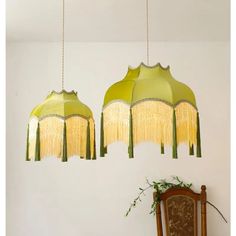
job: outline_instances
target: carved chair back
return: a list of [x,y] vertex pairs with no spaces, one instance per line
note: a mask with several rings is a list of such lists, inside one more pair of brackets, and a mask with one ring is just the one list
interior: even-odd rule
[[[162,221],[161,203],[163,203],[165,220],[165,227],[167,236],[198,236],[198,202],[202,203],[201,204],[201,236],[207,236],[206,211],[206,185],[201,185],[201,194],[193,192],[191,189],[185,188],[171,188],[166,191],[160,195],[161,202],[157,205],[156,212],[157,234],[159,236],[163,236]],[[156,197],[157,192],[154,192],[154,200]]]

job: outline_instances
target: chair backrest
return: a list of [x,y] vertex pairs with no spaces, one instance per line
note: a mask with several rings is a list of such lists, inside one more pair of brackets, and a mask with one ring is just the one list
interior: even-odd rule
[[[169,189],[165,192],[160,195],[160,199],[163,204],[164,208],[166,235],[169,236],[198,236],[198,203],[200,200],[201,206],[201,236],[207,236],[206,211],[206,185],[201,185],[201,194],[193,192],[191,189],[185,188],[180,188],[174,187]],[[156,208],[157,236],[163,236],[162,221],[161,204],[158,204]],[[157,192],[154,192],[154,200],[156,197]]]

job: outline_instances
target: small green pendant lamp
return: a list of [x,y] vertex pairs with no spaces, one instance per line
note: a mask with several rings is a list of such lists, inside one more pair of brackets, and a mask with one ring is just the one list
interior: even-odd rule
[[58,92],[52,91],[47,97],[43,103],[35,107],[31,113],[27,133],[27,143],[26,160],[28,161],[32,160],[39,161],[46,157],[54,156],[65,162],[67,161],[69,157],[75,156],[79,156],[84,159],[96,159],[95,138],[95,126],[92,111],[78,99],[77,94],[75,91],[68,92],[64,90],[64,12],[65,6],[63,1],[63,6],[62,55],[62,91]]
[[[194,156],[194,147],[196,147],[196,156],[201,157],[200,127],[199,120],[199,115],[194,94],[188,86],[175,80],[171,74],[169,66],[166,68],[162,67],[159,63],[152,67],[142,63],[135,69],[129,68],[127,73],[124,79],[112,85],[107,91],[104,98],[103,108],[101,116],[101,127],[100,150],[101,156],[105,156],[109,144],[118,141],[124,141],[128,146],[128,151],[130,159],[134,157],[134,145],[144,141],[149,141],[160,144],[161,153],[164,154],[164,149],[166,145],[172,145],[172,158],[178,158],[177,147],[181,142],[186,142],[189,147],[189,154]],[[148,0],[146,0],[147,20],[147,64],[149,64],[149,49],[148,26]]]

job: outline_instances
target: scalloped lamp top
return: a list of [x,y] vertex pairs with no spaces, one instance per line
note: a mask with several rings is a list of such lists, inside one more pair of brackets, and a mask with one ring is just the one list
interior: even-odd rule
[[132,106],[138,102],[147,99],[153,99],[160,100],[172,106],[176,106],[179,102],[184,101],[188,102],[196,108],[196,102],[194,94],[192,90],[186,85],[174,79],[170,72],[170,67],[162,67],[160,63],[159,63],[154,66],[148,66],[143,63],[141,63],[138,67],[134,68],[129,67],[126,76],[120,81],[114,84],[108,89],[104,98],[104,102],[103,107],[116,100],[121,100],[128,104]]
[[87,119],[92,118],[93,116],[92,112],[89,107],[82,103],[78,98],[77,94],[78,93],[73,90],[70,92],[65,91],[67,90],[63,90],[59,92],[53,91],[47,96],[43,103],[40,104],[33,109],[30,116],[35,116],[40,119],[41,119],[46,116],[54,116],[52,115],[59,116],[63,118],[64,118],[68,116],[78,115],[83,117]]

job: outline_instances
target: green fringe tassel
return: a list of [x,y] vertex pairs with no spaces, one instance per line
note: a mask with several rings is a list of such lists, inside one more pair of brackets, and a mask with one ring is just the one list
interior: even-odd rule
[[173,110],[173,139],[172,143],[173,141],[172,148],[172,156],[175,160],[176,159],[178,158],[177,151],[177,140],[176,125],[176,116],[174,108]]
[[27,139],[26,143],[27,141],[26,146],[26,161],[30,161],[29,154],[29,125],[28,123],[27,130]]
[[194,145],[192,144],[191,146],[189,143],[189,155],[194,155]]
[[94,144],[94,149],[93,160],[96,160],[96,136],[95,127],[94,130],[94,141],[93,146]]
[[161,154],[164,154],[164,145],[165,144],[161,143]]
[[197,152],[196,156],[199,157],[203,156],[201,154],[201,146],[200,131],[200,123],[199,114],[197,111]]
[[68,160],[67,155],[67,132],[66,125],[66,121],[64,121],[63,134],[63,149],[62,158],[62,162],[67,162],[67,158]]
[[35,152],[35,161],[39,161],[41,160],[40,153],[40,124],[38,121],[36,133],[36,137]]
[[87,129],[87,133],[86,148],[86,160],[90,160],[91,158],[90,142],[90,123],[88,119]]
[[133,146],[133,129],[132,114],[132,110],[130,109],[129,125],[129,146],[128,148],[129,158],[133,158],[134,157]]
[[104,154],[107,154],[107,147],[108,146],[104,147]]
[[101,126],[100,130],[101,128],[100,133],[100,156],[103,157],[104,157],[107,152],[107,147],[104,147],[104,124],[103,111],[101,114]]

